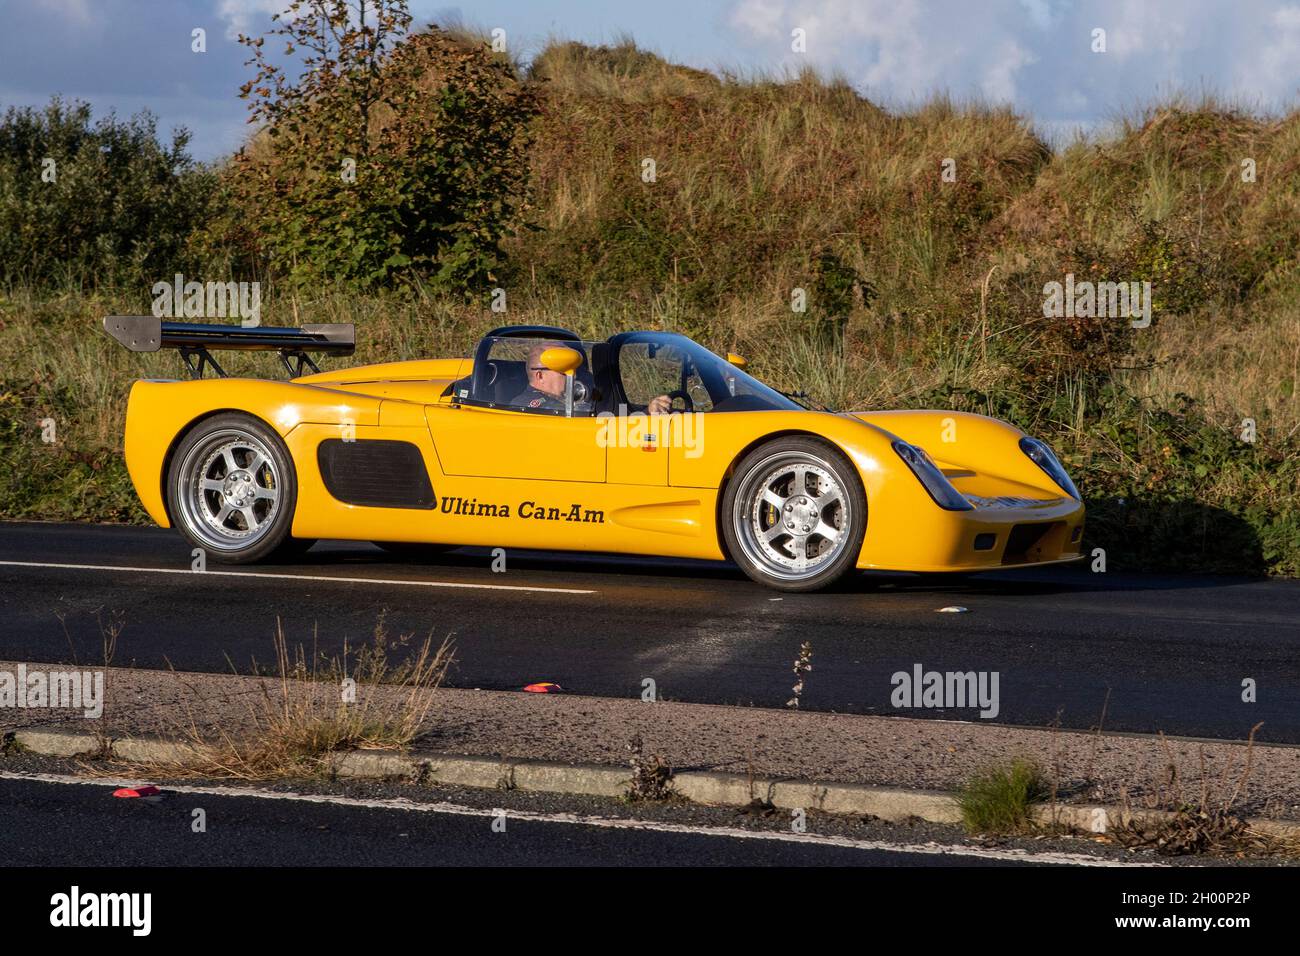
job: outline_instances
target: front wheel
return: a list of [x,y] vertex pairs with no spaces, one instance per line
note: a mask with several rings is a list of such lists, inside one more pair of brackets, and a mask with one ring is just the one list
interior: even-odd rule
[[291,457],[280,436],[261,421],[243,413],[225,413],[201,421],[183,437],[172,458],[166,484],[169,512],[176,527],[194,544],[220,563],[244,563],[258,561],[292,548],[295,542],[290,535],[296,503],[296,474]]
[[795,592],[819,590],[836,582],[855,567],[865,532],[867,504],[861,483],[852,465],[837,448],[824,441],[809,437],[797,436],[770,441],[750,452],[739,462],[725,492],[720,515],[729,554],[753,580],[779,590]]

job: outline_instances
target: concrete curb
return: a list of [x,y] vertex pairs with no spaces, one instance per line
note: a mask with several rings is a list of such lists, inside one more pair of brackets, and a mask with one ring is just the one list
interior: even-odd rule
[[17,730],[13,735],[14,741],[23,748],[34,753],[51,756],[66,757],[84,756],[99,753],[101,749],[101,740],[97,736],[52,728]]
[[[631,775],[630,769],[597,765],[567,764],[518,758],[495,758],[424,752],[352,751],[338,754],[331,762],[332,773],[341,778],[400,780],[428,784],[619,798],[626,795]],[[758,800],[780,809],[800,809],[877,818],[889,822],[921,821],[944,824],[961,823],[956,796],[948,792],[899,789],[849,783],[760,778],[727,772],[683,771],[672,775],[673,792],[683,799],[703,805],[744,807]],[[62,727],[14,731],[13,740],[31,753],[60,757],[92,756],[105,753],[124,762],[168,764],[184,760],[193,750],[180,741],[149,737],[106,739]],[[1113,826],[1139,819],[1155,820],[1173,815],[1167,812],[1098,805],[1059,804],[1036,809],[1039,824],[1058,824],[1085,832],[1102,833]],[[1249,818],[1247,822],[1259,833],[1280,839],[1300,840],[1300,821]]]

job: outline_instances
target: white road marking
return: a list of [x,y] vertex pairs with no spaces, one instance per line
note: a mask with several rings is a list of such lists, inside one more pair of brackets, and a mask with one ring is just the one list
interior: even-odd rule
[[224,576],[338,583],[351,583],[461,589],[477,589],[524,592],[537,592],[571,594],[593,594],[597,591],[552,587],[435,581],[367,578],[318,575],[307,575],[271,572],[245,572],[225,570],[194,571],[187,569],[19,561],[0,561],[1,566],[165,574],[176,574],[194,576]]
[[[836,836],[766,830],[750,830],[719,826],[699,826],[608,817],[598,817],[567,813],[546,813],[508,809],[507,818],[543,823],[575,825],[621,830],[637,830],[795,843],[870,851],[929,854],[1015,862],[1104,867],[1157,867],[1167,865],[1153,862],[1108,859],[1084,854],[1057,852],[1034,853],[1023,849],[974,847],[938,843],[901,844]],[[159,785],[164,792],[225,797],[238,797],[326,804],[356,808],[396,810],[491,818],[493,810],[439,801],[424,803],[402,798],[357,798],[335,795],[272,791],[250,787],[168,785]],[[140,779],[83,777],[49,773],[20,773],[0,771],[0,779],[48,783],[98,786],[104,789],[142,786]]]

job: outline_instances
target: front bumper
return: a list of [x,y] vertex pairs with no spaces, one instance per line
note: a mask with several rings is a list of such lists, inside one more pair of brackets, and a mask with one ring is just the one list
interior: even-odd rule
[[1068,498],[1042,501],[1012,498],[985,499],[968,496],[975,509],[962,512],[946,512],[925,522],[925,532],[914,536],[900,549],[881,548],[870,536],[871,518],[868,514],[868,533],[857,567],[865,569],[929,572],[966,571],[1024,567],[1081,560],[1085,510],[1081,502]]

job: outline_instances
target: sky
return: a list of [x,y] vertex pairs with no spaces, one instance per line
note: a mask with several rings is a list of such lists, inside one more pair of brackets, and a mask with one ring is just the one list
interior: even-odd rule
[[[807,65],[843,76],[864,95],[889,108],[902,109],[941,91],[957,99],[1011,104],[1057,142],[1079,129],[1093,130],[1162,96],[1211,92],[1246,108],[1273,112],[1300,104],[1300,0],[778,0],[480,0],[455,6],[443,0],[410,0],[417,24],[456,22],[488,31],[501,27],[511,50],[527,59],[553,37],[599,43],[630,36],[641,46],[696,68],[777,73]],[[53,95],[90,102],[97,116],[112,110],[125,117],[147,108],[157,115],[164,134],[181,125],[192,131],[191,155],[207,162],[235,150],[247,135],[246,108],[236,92],[249,73],[237,33],[262,33],[285,0],[0,0],[0,107],[43,105]],[[192,30],[206,33],[206,53],[193,52]],[[1094,51],[1103,30],[1105,52]]]

